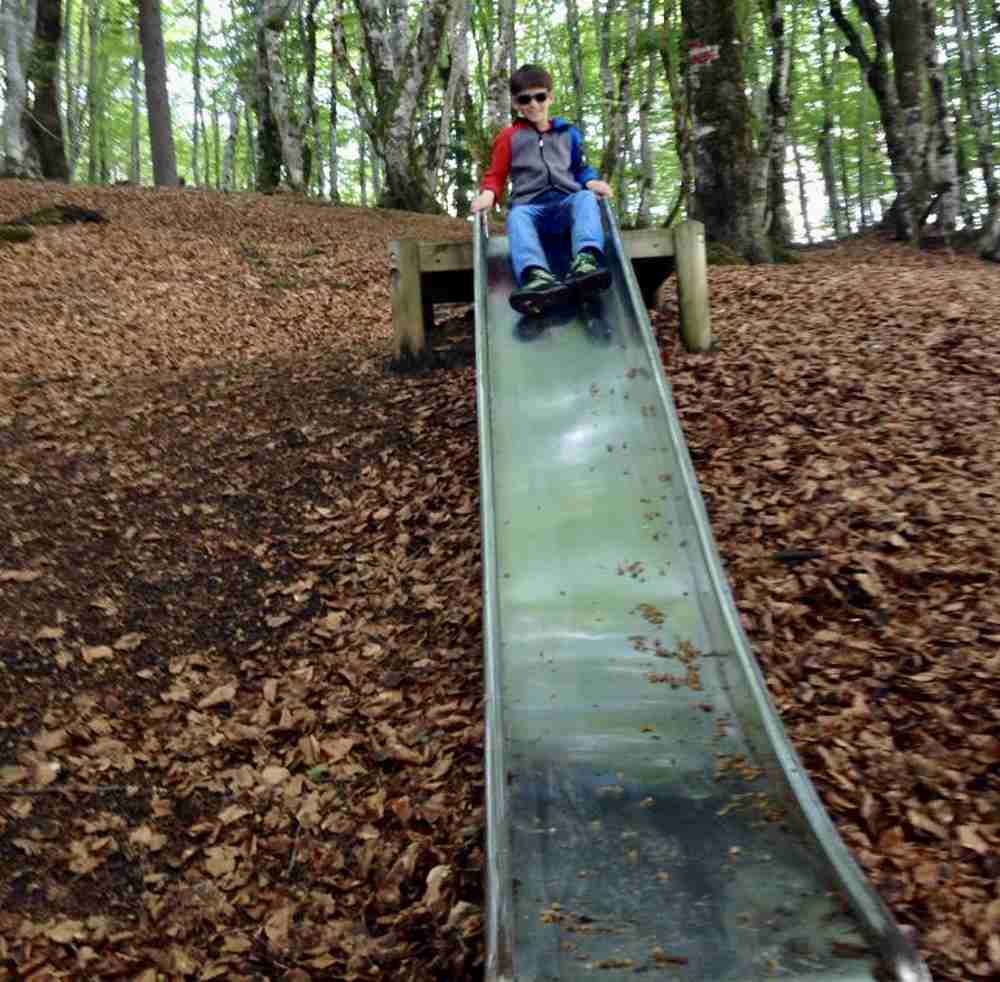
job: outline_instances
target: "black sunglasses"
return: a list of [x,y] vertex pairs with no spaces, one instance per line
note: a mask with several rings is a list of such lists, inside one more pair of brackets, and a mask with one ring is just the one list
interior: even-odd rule
[[528,93],[523,93],[516,96],[516,101],[518,105],[526,106],[530,104],[533,100],[540,104],[546,102],[549,96],[549,92],[537,92],[532,94]]

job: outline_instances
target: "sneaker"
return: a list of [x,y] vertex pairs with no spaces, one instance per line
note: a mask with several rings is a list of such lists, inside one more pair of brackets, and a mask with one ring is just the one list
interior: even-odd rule
[[567,302],[570,296],[570,288],[555,278],[549,271],[539,267],[532,267],[528,272],[521,287],[513,291],[510,297],[510,304],[519,313],[533,315],[539,314],[549,307]]
[[605,290],[611,285],[611,275],[609,270],[600,263],[595,255],[590,251],[586,250],[579,253],[574,259],[567,277],[567,282],[581,292],[585,294]]

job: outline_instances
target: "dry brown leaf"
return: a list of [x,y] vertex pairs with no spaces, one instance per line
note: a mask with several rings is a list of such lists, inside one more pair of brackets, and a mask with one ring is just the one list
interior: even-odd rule
[[227,683],[217,687],[199,701],[197,705],[199,709],[205,709],[231,702],[235,697],[237,690],[237,685],[234,683]]

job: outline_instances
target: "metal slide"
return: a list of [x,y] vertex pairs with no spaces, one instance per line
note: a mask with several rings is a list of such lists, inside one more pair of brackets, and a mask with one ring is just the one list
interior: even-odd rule
[[542,321],[521,319],[507,304],[512,282],[506,238],[488,235],[482,216],[476,225],[475,278],[486,650],[488,843],[487,980],[634,980],[638,971],[653,979],[721,980],[931,980],[924,965],[842,843],[781,726],[742,630],[721,564],[651,329],[612,213],[604,209],[613,284],[595,309],[564,311]]

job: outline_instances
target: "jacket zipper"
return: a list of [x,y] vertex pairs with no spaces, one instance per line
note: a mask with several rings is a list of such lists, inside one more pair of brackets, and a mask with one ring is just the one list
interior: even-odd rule
[[547,187],[552,188],[556,188],[553,183],[551,170],[544,155],[544,141],[543,134],[539,132],[538,144],[541,158],[546,170],[548,178]]

